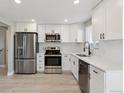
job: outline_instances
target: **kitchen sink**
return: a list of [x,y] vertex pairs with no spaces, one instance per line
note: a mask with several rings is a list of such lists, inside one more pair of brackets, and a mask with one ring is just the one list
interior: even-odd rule
[[89,56],[82,54],[75,54],[81,57],[89,57]]

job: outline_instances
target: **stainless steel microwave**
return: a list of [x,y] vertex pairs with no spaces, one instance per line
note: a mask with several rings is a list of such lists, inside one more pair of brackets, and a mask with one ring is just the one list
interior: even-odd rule
[[46,33],[45,36],[45,41],[48,42],[60,42],[61,41],[61,37],[59,33]]

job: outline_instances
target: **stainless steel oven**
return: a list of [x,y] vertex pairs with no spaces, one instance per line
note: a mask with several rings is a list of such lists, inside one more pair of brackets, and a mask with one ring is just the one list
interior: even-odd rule
[[62,61],[61,57],[60,48],[58,47],[48,47],[46,48],[45,59],[45,73],[62,73],[62,64],[61,59]]
[[61,61],[61,55],[45,55],[45,73],[61,73],[62,72],[61,68],[62,70],[61,64],[62,66]]

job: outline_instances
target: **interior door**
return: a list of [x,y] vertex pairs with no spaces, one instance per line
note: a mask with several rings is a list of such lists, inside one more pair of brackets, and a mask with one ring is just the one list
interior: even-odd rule
[[4,66],[4,41],[3,43],[4,39],[4,32],[2,31],[0,31],[0,66],[2,67],[3,64]]
[[0,27],[0,75],[2,73],[4,75],[8,74],[7,73],[7,67],[8,69],[7,62],[8,55],[7,42],[7,31],[6,33],[7,27]]

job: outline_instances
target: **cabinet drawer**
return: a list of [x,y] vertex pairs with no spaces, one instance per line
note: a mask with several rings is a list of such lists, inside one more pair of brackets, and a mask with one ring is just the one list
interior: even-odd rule
[[44,66],[44,63],[37,63],[37,66]]
[[43,58],[45,56],[43,55],[38,55],[39,58]]
[[39,63],[43,63],[45,61],[40,59],[36,61]]
[[38,71],[43,70],[45,68],[42,66],[38,65],[37,68]]
[[104,72],[101,70],[93,66],[90,66],[90,71],[91,79],[93,77],[97,77],[97,79],[99,79],[103,78],[104,80]]

